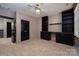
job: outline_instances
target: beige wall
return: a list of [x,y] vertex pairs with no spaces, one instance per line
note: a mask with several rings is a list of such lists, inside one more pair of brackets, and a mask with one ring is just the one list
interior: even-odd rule
[[36,34],[38,39],[40,39],[40,33],[42,30],[42,19],[40,18],[38,18],[36,22],[37,26],[36,32],[37,30]]
[[[57,14],[54,15],[50,16],[49,15],[49,20],[48,24],[58,23],[62,23],[62,17],[61,13]],[[62,24],[58,25],[60,24],[56,25],[49,25],[48,30],[51,32],[62,32]]]
[[39,23],[38,25],[39,21],[38,23],[38,18],[34,18],[30,16],[30,17],[19,12],[17,12],[16,15],[16,35],[17,43],[21,41],[21,19],[26,20],[30,22],[30,40],[34,40],[39,38],[39,34],[38,31],[39,33],[38,27],[39,29]]

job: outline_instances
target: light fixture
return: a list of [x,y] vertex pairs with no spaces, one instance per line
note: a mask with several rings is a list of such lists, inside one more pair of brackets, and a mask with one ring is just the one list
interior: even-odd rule
[[37,14],[40,14],[40,8],[37,8],[36,11]]
[[40,14],[40,10],[41,11],[38,4],[37,4],[35,8],[36,13],[39,14]]
[[36,9],[36,12],[39,13],[41,11],[38,9]]

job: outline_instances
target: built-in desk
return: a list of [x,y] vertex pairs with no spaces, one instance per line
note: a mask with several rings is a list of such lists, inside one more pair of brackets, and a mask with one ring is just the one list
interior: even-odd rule
[[42,31],[41,34],[41,39],[50,40],[55,41],[55,42],[64,44],[73,46],[74,44],[74,34],[70,32],[52,32]]

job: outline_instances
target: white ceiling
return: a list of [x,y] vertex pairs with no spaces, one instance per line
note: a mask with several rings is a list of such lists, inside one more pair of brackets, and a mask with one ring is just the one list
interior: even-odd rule
[[27,6],[29,4],[33,6],[37,5],[34,3],[0,3],[1,6],[2,4],[2,7],[7,8],[8,8],[13,11],[18,11],[26,14],[30,16],[35,17],[46,16],[50,16],[54,14],[58,13],[71,8],[73,7],[73,4],[72,3],[68,3],[68,5],[65,3],[40,3],[40,7],[42,11],[41,10],[41,15],[36,14],[35,12],[35,8],[34,8]]

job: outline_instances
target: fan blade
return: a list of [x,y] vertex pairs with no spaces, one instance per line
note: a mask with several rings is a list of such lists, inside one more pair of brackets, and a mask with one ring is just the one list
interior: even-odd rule
[[32,7],[34,6],[29,5],[26,6],[34,8]]

